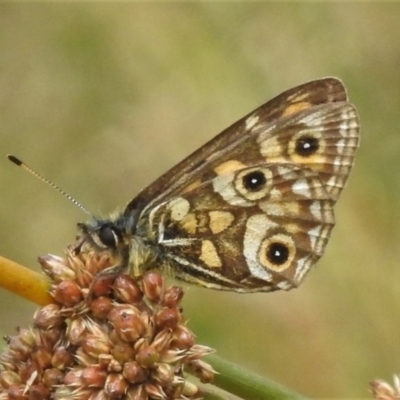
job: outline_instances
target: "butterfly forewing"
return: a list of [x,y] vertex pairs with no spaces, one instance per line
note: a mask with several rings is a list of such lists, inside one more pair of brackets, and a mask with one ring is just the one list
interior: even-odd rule
[[[252,157],[245,165],[256,164],[258,160],[253,160],[259,153],[253,128],[257,125],[266,130],[282,118],[288,117],[293,114],[297,114],[303,110],[308,110],[316,106],[348,101],[345,88],[341,81],[335,78],[325,78],[297,86],[284,92],[233,124],[171,169],[146,188],[127,205],[127,212],[139,208],[150,207],[180,192],[182,188],[194,182],[199,183],[209,180],[212,176],[213,165],[221,164],[222,159],[234,158],[231,152],[236,148],[238,153],[246,153]],[[241,147],[246,144],[246,148]]]
[[313,107],[277,121],[274,125],[265,130],[260,126],[258,127],[259,133],[257,140],[261,152],[267,163],[286,162],[304,166],[318,172],[321,179],[327,186],[327,190],[331,195],[333,199],[337,200],[349,174],[354,161],[354,155],[359,143],[359,125],[358,118],[355,108],[350,104],[342,102],[338,103],[330,103]]

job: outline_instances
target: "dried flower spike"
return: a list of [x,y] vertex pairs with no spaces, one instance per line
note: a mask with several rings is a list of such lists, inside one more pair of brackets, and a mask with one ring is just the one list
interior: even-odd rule
[[159,399],[198,399],[201,395],[200,389],[186,379],[185,370],[189,371],[204,382],[211,382],[215,371],[200,358],[213,351],[208,347],[195,344],[194,335],[184,324],[184,319],[179,304],[183,296],[183,290],[178,286],[165,287],[163,277],[158,272],[148,272],[139,283],[127,275],[113,276],[98,274],[112,265],[111,257],[84,250],[77,256],[72,251],[67,253],[66,259],[49,255],[39,259],[43,270],[51,280],[50,293],[55,301],[35,312],[32,329],[20,329],[17,335],[7,338],[8,349],[0,355],[0,400],[7,399],[103,400],[110,399],[142,400]]

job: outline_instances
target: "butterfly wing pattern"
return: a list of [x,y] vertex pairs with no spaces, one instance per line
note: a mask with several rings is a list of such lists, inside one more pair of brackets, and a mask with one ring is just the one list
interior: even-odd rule
[[339,79],[325,78],[292,88],[266,103],[231,126],[174,167],[141,192],[128,204],[124,212],[116,215],[109,220],[95,220],[88,224],[79,224],[82,230],[95,246],[102,248],[112,248],[119,257],[117,268],[128,268],[133,276],[141,276],[146,269],[163,268],[179,279],[209,288],[242,292],[269,291],[297,287],[309,270],[323,254],[335,222],[333,208],[348,178],[359,142],[359,122],[355,107],[348,102],[345,88]]

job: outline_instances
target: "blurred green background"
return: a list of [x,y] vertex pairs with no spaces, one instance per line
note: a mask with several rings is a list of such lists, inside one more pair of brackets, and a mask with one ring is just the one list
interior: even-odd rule
[[[146,185],[227,126],[278,93],[297,84],[329,75],[344,79],[352,102],[358,107],[362,124],[362,143],[351,178],[336,209],[337,224],[325,255],[299,289],[281,293],[241,295],[189,287],[183,304],[190,326],[197,334],[199,342],[215,347],[220,355],[312,397],[369,397],[368,381],[376,377],[391,379],[392,374],[400,371],[400,267],[399,263],[400,247],[400,140],[399,127],[400,79],[400,3],[248,3],[4,4],[0,6],[0,154],[16,154],[79,200],[93,212],[105,214],[123,205]],[[37,270],[36,256],[50,253],[60,254],[76,234],[76,223],[87,217],[57,193],[14,167],[1,155],[0,164],[1,211],[0,254]],[[35,306],[2,290],[0,302],[1,334],[12,334],[15,327],[29,324]]]

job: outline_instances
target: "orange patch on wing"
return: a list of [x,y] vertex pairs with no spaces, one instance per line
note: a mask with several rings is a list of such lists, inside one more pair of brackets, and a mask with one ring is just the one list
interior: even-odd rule
[[325,170],[328,159],[322,154],[315,154],[311,156],[307,157],[303,157],[299,155],[295,154],[291,154],[290,157],[293,162],[299,164],[305,164],[311,169],[315,171],[323,171]]
[[293,114],[302,110],[310,107],[311,105],[311,103],[307,102],[300,102],[291,105],[287,107],[286,108],[282,114],[282,117],[285,117]]
[[201,254],[199,258],[201,260],[210,268],[219,268],[223,265],[219,257],[216,249],[212,241],[208,240],[203,240],[202,243],[201,250]]
[[195,214],[193,213],[189,213],[180,221],[180,225],[188,234],[192,234],[192,235],[196,233],[198,226],[198,222]]
[[201,180],[196,180],[190,184],[182,190],[182,193],[186,193],[197,188],[198,187],[203,183]]
[[229,227],[233,222],[234,218],[233,214],[227,211],[211,211],[210,213],[209,211],[210,224],[210,228],[213,234],[217,234],[223,231]]
[[220,176],[223,175],[237,171],[246,167],[246,165],[237,160],[230,160],[216,166],[214,169],[215,173]]

